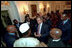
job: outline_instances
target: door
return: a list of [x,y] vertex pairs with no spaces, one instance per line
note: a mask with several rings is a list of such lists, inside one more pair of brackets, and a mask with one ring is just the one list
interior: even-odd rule
[[3,11],[1,11],[1,17],[2,23],[4,26],[5,27],[9,26],[7,25],[12,25],[12,23],[9,15],[7,10]]
[[31,9],[32,17],[36,16],[37,12],[37,6],[35,5],[31,5]]

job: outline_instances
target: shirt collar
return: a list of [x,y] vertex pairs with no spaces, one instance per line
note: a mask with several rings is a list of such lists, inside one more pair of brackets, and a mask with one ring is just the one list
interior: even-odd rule
[[17,25],[17,27],[19,27],[19,23],[15,25]]
[[9,35],[15,35],[15,33],[9,33]]
[[64,21],[63,22],[64,24],[69,20],[67,19]]
[[19,23],[18,24],[19,26]]
[[54,40],[54,39],[51,41],[56,41],[57,42],[61,40],[61,39]]
[[44,23],[39,24],[42,25]]

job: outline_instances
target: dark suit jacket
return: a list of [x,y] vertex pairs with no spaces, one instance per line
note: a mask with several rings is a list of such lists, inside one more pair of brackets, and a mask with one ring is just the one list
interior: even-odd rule
[[[15,25],[19,35],[21,38],[23,36],[21,32],[20,33],[18,26],[17,28],[16,24],[13,25]],[[19,27],[21,24],[23,23],[19,23]]]
[[71,21],[69,19],[63,26],[62,22],[59,23],[57,27],[61,29],[62,31],[62,40],[67,42],[67,41],[71,39],[70,35],[71,37]]
[[[19,29],[16,25],[17,24],[13,24],[15,25],[17,29]],[[23,23],[19,23],[19,27],[21,24]]]
[[52,27],[52,23],[50,19],[48,19],[47,21],[46,19],[45,25],[46,23],[49,27],[50,29]]
[[[35,30],[35,25],[37,24],[36,19],[30,19],[30,26],[29,24],[31,31],[32,36],[33,35]],[[26,19],[25,22],[23,23],[26,23]]]
[[48,41],[47,45],[49,46],[47,47],[66,47],[64,43],[63,44],[62,40],[61,40],[57,42],[51,40],[54,40],[50,38]]
[[13,47],[13,44],[16,39],[18,39],[18,37],[13,35],[8,35],[10,34],[6,33],[3,38],[4,42],[6,43],[7,47]]
[[[41,34],[42,36],[38,38],[40,41],[47,43],[48,38],[49,34],[49,30],[50,32],[48,25],[43,23],[42,26],[41,30]],[[38,25],[37,24],[36,31],[37,32]]]

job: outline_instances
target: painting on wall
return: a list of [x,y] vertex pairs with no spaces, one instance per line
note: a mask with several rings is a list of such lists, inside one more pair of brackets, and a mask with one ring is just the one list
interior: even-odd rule
[[2,21],[4,20],[4,23],[7,25],[5,26],[9,25],[13,25],[12,24],[8,11],[7,10],[5,11],[1,11],[2,16],[3,20]]

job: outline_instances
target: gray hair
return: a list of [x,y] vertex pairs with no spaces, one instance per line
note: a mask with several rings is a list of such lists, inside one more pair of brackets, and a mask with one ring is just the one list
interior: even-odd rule
[[35,19],[41,18],[39,19],[43,20],[43,17],[41,16],[40,16]]

